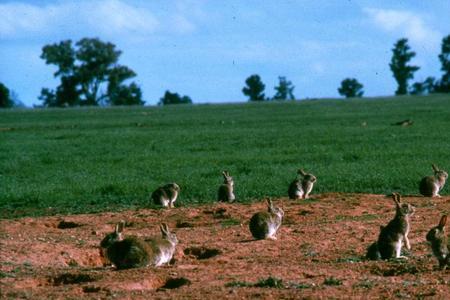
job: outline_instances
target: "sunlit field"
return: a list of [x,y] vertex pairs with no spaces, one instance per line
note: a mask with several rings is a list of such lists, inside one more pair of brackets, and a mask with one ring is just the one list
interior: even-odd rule
[[[336,192],[374,193],[382,194],[397,191],[404,194],[418,194],[418,182],[423,175],[432,174],[431,162],[448,171],[450,164],[450,98],[447,94],[423,97],[407,97],[347,100],[314,100],[283,102],[155,107],[135,107],[8,110],[0,111],[0,217],[5,218],[24,216],[98,212],[150,206],[149,195],[158,185],[173,181],[178,183],[182,190],[177,205],[182,206],[215,201],[217,188],[222,181],[221,172],[227,169],[235,179],[235,193],[238,201],[246,202],[266,197],[286,197],[289,182],[295,178],[297,169],[301,167],[317,176],[318,180],[313,193]],[[412,126],[397,126],[392,124],[407,119],[413,120]],[[441,194],[448,194],[446,186]]]

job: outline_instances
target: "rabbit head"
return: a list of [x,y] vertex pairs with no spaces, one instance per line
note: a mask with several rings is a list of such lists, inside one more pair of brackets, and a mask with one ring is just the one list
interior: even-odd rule
[[125,221],[121,220],[118,224],[116,224],[114,232],[108,234],[104,237],[100,243],[100,247],[99,250],[101,259],[102,258],[104,266],[105,265],[107,265],[111,263],[108,256],[107,252],[109,248],[118,242],[123,241],[124,237],[123,236],[123,230],[125,225]]
[[162,235],[163,239],[167,240],[168,241],[173,245],[177,245],[179,241],[178,240],[175,234],[170,232],[168,225],[166,223],[162,223],[160,226],[160,228]]
[[434,227],[428,232],[426,236],[426,240],[430,242],[436,241],[443,240],[447,237],[446,229],[445,227],[447,220],[447,215],[443,215],[441,218],[439,223],[438,226]]
[[234,184],[234,180],[233,179],[230,175],[228,171],[223,171],[223,174],[222,172],[224,179],[224,184],[232,185]]
[[397,193],[392,193],[393,199],[396,205],[396,216],[404,217],[408,217],[413,215],[415,212],[415,207],[408,203],[402,203],[401,200],[401,195]]
[[124,240],[123,239],[123,230],[125,226],[125,221],[121,220],[118,224],[116,224],[114,232],[107,234],[103,240],[101,241],[100,246],[101,248],[105,249],[109,247],[116,242]]
[[168,186],[167,187],[174,190],[175,191],[179,192],[181,190],[178,184],[174,183],[170,183],[166,185]]
[[271,199],[267,199],[268,211],[271,215],[272,214],[276,215],[281,218],[284,216],[284,211],[283,209],[279,207],[275,207]]
[[312,183],[316,182],[317,179],[313,174],[307,173],[302,169],[299,169],[298,172],[298,174],[302,176],[304,181],[308,181]]
[[434,164],[432,164],[432,167],[434,171],[436,179],[437,178],[441,183],[442,181],[444,182],[446,181],[448,177],[448,173],[445,171],[440,169]]

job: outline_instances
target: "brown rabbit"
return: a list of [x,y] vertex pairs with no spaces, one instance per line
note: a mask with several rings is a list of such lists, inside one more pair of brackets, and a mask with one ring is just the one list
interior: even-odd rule
[[234,181],[232,177],[230,175],[228,171],[223,171],[224,183],[219,186],[218,193],[218,201],[225,202],[229,202],[231,203],[235,201],[234,188]]
[[426,236],[426,240],[431,243],[431,248],[434,254],[438,260],[440,269],[446,269],[450,264],[450,246],[445,226],[447,221],[447,216],[443,215],[440,220],[439,224],[431,229],[429,231]]
[[394,218],[385,226],[379,228],[381,229],[377,243],[378,250],[382,259],[399,258],[407,258],[401,255],[401,249],[403,245],[403,242],[405,242],[407,249],[411,249],[410,243],[408,238],[408,234],[410,230],[410,217],[414,214],[415,210],[413,206],[409,204],[401,202],[401,195],[397,193],[393,193],[393,197],[396,207],[396,213]]
[[154,204],[159,205],[166,207],[173,208],[176,200],[180,191],[180,187],[175,183],[170,183],[163,186],[157,188],[151,195],[152,201],[153,199]]
[[441,170],[434,164],[432,164],[432,167],[434,171],[434,176],[427,176],[425,177],[420,181],[419,188],[420,193],[424,196],[433,197],[440,197],[439,192],[441,191],[445,184],[448,177],[447,171]]
[[309,195],[313,188],[313,186],[317,179],[313,174],[309,174],[303,171],[303,169],[299,169],[297,173],[302,176],[302,179],[297,178],[292,182],[291,183],[288,190],[288,195],[290,199],[306,199],[310,196]]
[[281,225],[284,212],[282,208],[278,207],[274,207],[272,202],[269,198],[267,201],[268,208],[268,212],[259,212],[254,214],[251,219],[249,224],[249,228],[254,238],[259,239],[269,239],[276,240],[275,234]]
[[114,232],[109,234],[101,241],[100,246],[102,257],[107,261],[113,264],[118,269],[122,269],[142,267],[152,265],[157,267],[165,263],[170,262],[175,251],[175,247],[178,242],[177,237],[169,231],[167,224],[162,223],[160,227],[163,238],[152,238],[144,239],[133,236],[125,238],[123,236],[123,231],[125,222],[122,221],[116,225]]

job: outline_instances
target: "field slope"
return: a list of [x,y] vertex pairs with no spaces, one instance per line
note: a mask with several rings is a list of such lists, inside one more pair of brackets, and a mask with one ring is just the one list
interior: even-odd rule
[[[235,178],[237,200],[246,202],[266,196],[277,197],[285,196],[288,184],[294,178],[297,168],[302,167],[319,177],[314,193],[341,192],[387,194],[394,190],[406,194],[417,194],[417,183],[423,175],[431,173],[431,161],[448,170],[450,163],[450,98],[447,94],[423,97],[407,97],[349,100],[315,100],[298,102],[158,107],[47,109],[0,111],[0,218],[27,216],[99,212],[149,206],[148,195],[158,185],[172,181],[178,182],[182,189],[178,205],[209,203],[215,200],[217,187],[221,182],[221,170],[228,170]],[[405,127],[391,125],[405,119],[414,120],[413,126]]]

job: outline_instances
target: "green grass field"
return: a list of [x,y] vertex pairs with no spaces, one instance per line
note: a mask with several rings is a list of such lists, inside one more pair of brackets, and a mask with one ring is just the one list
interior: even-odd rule
[[[235,179],[235,191],[238,201],[249,201],[267,196],[286,196],[288,183],[295,178],[296,171],[300,166],[318,176],[318,182],[313,193],[334,192],[388,193],[395,191],[407,194],[417,194],[417,184],[421,177],[432,173],[430,164],[434,162],[447,171],[450,165],[450,95],[435,95],[425,97],[408,97],[350,100],[315,100],[307,101],[159,107],[139,107],[15,110],[0,110],[0,217],[5,218],[63,213],[86,213],[149,206],[149,193],[159,185],[173,181],[178,182],[182,190],[177,205],[215,202],[217,187],[222,182],[221,171],[228,170]],[[410,118],[414,123],[411,127],[392,126],[391,123]],[[448,194],[446,186],[442,194]]]

